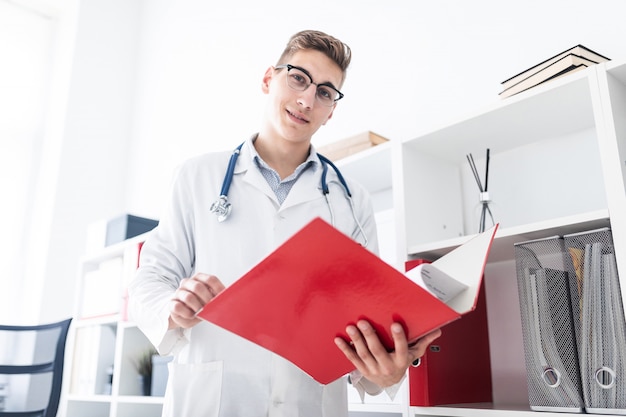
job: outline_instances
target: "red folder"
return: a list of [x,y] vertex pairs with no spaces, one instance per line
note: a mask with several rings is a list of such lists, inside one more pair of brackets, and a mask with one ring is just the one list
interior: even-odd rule
[[[464,315],[463,319],[448,324],[438,339],[430,345],[420,362],[419,366],[409,368],[409,397],[411,406],[431,407],[443,405],[473,403],[492,403],[492,386],[486,301],[483,284],[474,310]],[[409,270],[427,261],[420,259],[406,262],[406,269]]]
[[[369,320],[387,349],[394,349],[389,327],[395,321],[404,326],[410,340],[415,340],[429,332],[459,318],[465,311],[457,312],[378,257],[318,217],[304,227],[237,281],[204,306],[198,316],[270,350],[292,362],[322,384],[327,384],[350,372],[354,367],[334,343],[336,335],[350,341],[345,331],[346,326],[362,319]],[[475,301],[489,250],[497,227],[493,227],[473,246],[479,250],[472,250],[468,265],[462,265],[471,283],[468,289],[477,293],[465,295]],[[447,258],[464,247],[466,243],[442,258]]]

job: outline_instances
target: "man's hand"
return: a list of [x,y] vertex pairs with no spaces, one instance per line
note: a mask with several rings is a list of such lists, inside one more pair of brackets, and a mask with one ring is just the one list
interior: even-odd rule
[[373,327],[366,320],[359,320],[356,326],[350,325],[345,329],[351,339],[350,344],[340,337],[335,338],[335,342],[345,355],[349,359],[365,378],[381,387],[388,387],[400,382],[410,364],[417,359],[424,355],[428,346],[441,335],[441,330],[438,329],[426,335],[409,347],[408,341],[403,328],[399,323],[392,323],[391,332],[394,342],[394,348],[393,352],[388,352],[381,342]]
[[179,287],[175,292],[170,303],[170,308],[169,329],[180,327],[183,328],[189,328],[201,321],[195,315],[204,305],[216,296],[220,292],[226,288],[216,276],[199,273],[192,277],[183,279]]

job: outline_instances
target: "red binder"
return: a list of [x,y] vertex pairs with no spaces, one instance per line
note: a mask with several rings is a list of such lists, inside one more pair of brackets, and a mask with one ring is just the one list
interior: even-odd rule
[[[237,281],[204,306],[198,316],[270,350],[289,360],[322,384],[327,384],[351,371],[353,366],[333,342],[337,335],[349,340],[345,330],[346,326],[360,319],[367,319],[376,330],[384,345],[391,350],[393,343],[389,328],[393,322],[402,323],[411,341],[458,318],[467,311],[455,310],[409,279],[402,273],[318,217],[308,224]],[[469,287],[465,293],[452,300],[473,308],[489,251],[497,226],[471,240],[443,257],[440,267],[456,278],[460,270],[466,276]]]
[[[444,405],[470,403],[492,403],[492,386],[488,329],[485,293],[483,284],[474,310],[464,315],[462,320],[455,321],[447,325],[441,335],[429,348],[421,359],[419,367],[409,367],[409,383],[410,405],[426,407]],[[427,260],[413,260],[405,264],[408,271]]]

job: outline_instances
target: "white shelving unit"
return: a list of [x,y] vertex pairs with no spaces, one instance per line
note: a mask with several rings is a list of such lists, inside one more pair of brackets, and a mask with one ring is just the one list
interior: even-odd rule
[[[500,226],[485,272],[485,286],[488,314],[494,403],[431,407],[410,407],[407,386],[393,402],[383,396],[368,398],[363,405],[352,395],[349,400],[351,413],[378,413],[411,416],[527,417],[539,415],[529,409],[514,254],[514,243],[538,238],[583,231],[609,226],[614,230],[626,230],[626,62],[608,62],[580,71],[506,99],[492,107],[406,141],[385,143],[341,160],[338,164],[345,176],[358,180],[370,190],[378,217],[382,257],[399,269],[411,258],[438,258],[460,245],[477,232],[479,216],[478,189],[467,163],[467,155],[472,154],[479,168],[484,166],[486,148],[490,149],[489,191],[494,215]],[[107,330],[114,341],[104,362],[113,363],[115,370],[111,395],[72,393],[70,382],[60,416],[160,416],[162,399],[141,396],[131,359],[150,345],[136,327],[115,315],[107,318],[76,320],[70,340],[66,381],[71,381],[75,338],[81,329],[97,325]],[[109,258],[133,256],[127,249],[141,241],[139,236],[81,261],[80,276]],[[626,271],[626,233],[613,233],[619,271]],[[543,413],[542,417],[564,417],[563,413]],[[626,302],[626,281],[625,277],[621,285],[623,298]]]
[[[487,416],[492,415],[518,417],[537,415],[529,407],[513,244],[532,239],[589,230],[609,226],[614,230],[626,230],[626,201],[624,164],[626,153],[626,64],[609,62],[595,66],[504,100],[490,108],[438,129],[402,143],[394,152],[393,181],[400,258],[436,258],[458,246],[478,231],[479,211],[479,191],[468,165],[467,155],[472,154],[479,168],[485,166],[485,149],[490,148],[489,192],[495,217],[500,226],[485,273],[493,386],[493,404],[431,407],[410,407],[410,415],[457,416]],[[622,233],[613,233],[619,271],[626,271],[626,236]],[[622,279],[622,295],[626,294],[626,279]],[[541,413],[545,415],[563,416],[563,413]]]
[[[406,260],[417,258],[436,259],[462,244],[478,231],[479,211],[479,192],[467,161],[467,155],[472,154],[479,168],[484,167],[486,148],[490,149],[489,193],[493,201],[491,208],[500,227],[489,258],[485,276],[488,313],[494,403],[431,407],[413,407],[408,404],[408,394],[403,399],[404,403],[351,404],[351,410],[392,413],[414,416],[492,416],[523,417],[538,414],[529,407],[515,267],[514,244],[522,241],[595,229],[608,226],[615,230],[626,230],[626,82],[626,62],[607,62],[529,90],[455,122],[405,141],[381,145],[340,161],[342,172],[366,185],[372,194],[377,213],[393,213],[396,260],[392,263],[401,270]],[[626,272],[626,234],[614,233],[613,238],[618,257],[618,269]],[[541,412],[541,416],[561,416],[565,414]],[[620,287],[626,301],[626,282]]]
[[[97,253],[84,257],[79,264],[78,273],[78,286],[75,317],[67,345],[63,399],[59,412],[59,416],[132,417],[160,417],[163,398],[142,395],[140,378],[135,366],[139,357],[151,348],[150,342],[134,324],[126,320],[124,290],[128,281],[136,269],[140,243],[145,239],[145,234],[108,247]],[[92,271],[96,271],[112,261],[118,261],[122,266],[117,275],[107,277],[109,284],[120,289],[118,301],[110,304],[110,313],[97,317],[83,317],[86,300],[83,295],[85,290],[85,278]],[[107,373],[111,366],[113,370],[112,384],[107,388],[108,377]]]

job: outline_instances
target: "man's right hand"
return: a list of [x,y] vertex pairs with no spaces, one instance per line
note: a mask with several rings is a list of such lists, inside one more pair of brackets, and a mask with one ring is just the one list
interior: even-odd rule
[[216,276],[201,273],[197,273],[193,277],[182,279],[179,287],[175,292],[170,303],[170,308],[169,329],[178,328],[189,328],[198,323],[200,319],[196,317],[196,313],[207,303],[226,288]]

